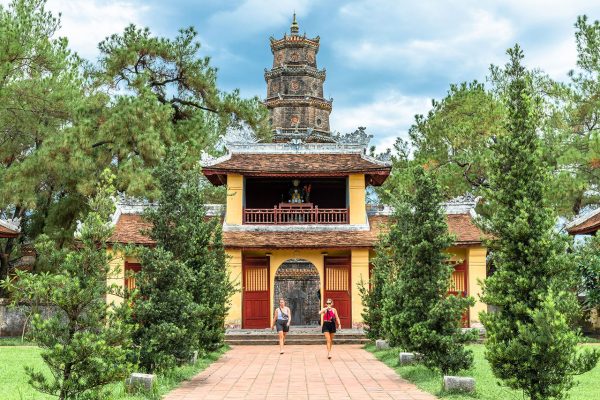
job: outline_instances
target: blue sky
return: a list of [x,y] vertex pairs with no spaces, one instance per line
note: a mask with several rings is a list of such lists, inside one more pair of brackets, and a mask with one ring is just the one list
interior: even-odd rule
[[364,125],[375,136],[374,143],[381,149],[391,146],[397,136],[405,136],[415,114],[428,112],[431,98],[442,98],[451,83],[484,79],[490,64],[505,64],[505,50],[517,42],[524,48],[527,64],[544,70],[555,79],[567,80],[566,73],[575,66],[576,51],[573,25],[578,15],[587,14],[591,20],[600,19],[600,1],[580,0],[431,1],[369,0],[340,1],[332,0],[231,0],[213,1],[191,0],[79,0],[48,0],[48,9],[62,12],[63,27],[61,33],[69,37],[72,48],[88,59],[97,56],[96,44],[106,36],[121,31],[129,23],[149,27],[154,34],[172,36],[182,27],[194,26],[199,33],[203,55],[208,55],[219,70],[219,86],[227,91],[238,87],[244,96],[265,96],[264,70],[272,61],[269,45],[269,36],[280,37],[289,30],[292,12],[296,10],[301,33],[321,37],[318,65],[327,69],[325,96],[335,99],[331,122],[333,130],[347,132]]

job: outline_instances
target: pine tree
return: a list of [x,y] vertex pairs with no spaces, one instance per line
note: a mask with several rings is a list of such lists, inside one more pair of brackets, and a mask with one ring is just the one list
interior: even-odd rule
[[228,302],[233,290],[226,267],[226,259],[221,236],[220,218],[207,218],[202,192],[199,183],[199,170],[184,171],[182,167],[182,156],[175,149],[154,174],[162,192],[157,208],[148,210],[145,217],[153,225],[149,235],[156,241],[156,247],[143,249],[141,253],[142,270],[136,280],[138,296],[134,302],[134,313],[140,325],[135,341],[141,346],[141,364],[148,370],[170,366],[187,360],[194,350],[213,350],[222,344],[225,318],[228,308]]
[[538,104],[532,92],[529,77],[521,63],[523,52],[516,46],[508,51],[510,58],[505,70],[508,81],[506,97],[506,106],[508,110],[507,134],[497,138],[493,147],[494,155],[490,171],[490,188],[486,197],[491,215],[485,223],[495,238],[492,244],[495,273],[485,281],[483,301],[495,307],[495,312],[482,314],[482,321],[487,329],[486,356],[495,375],[511,388],[522,390],[529,399],[564,398],[568,389],[573,385],[573,376],[591,369],[597,362],[599,353],[577,352],[578,335],[571,326],[578,313],[578,306],[572,288],[574,284],[574,264],[566,252],[567,241],[555,232],[555,215],[548,207],[545,196],[548,189],[549,172],[541,157],[540,140],[537,135]]
[[462,332],[460,324],[463,312],[473,304],[473,299],[447,295],[452,269],[445,250],[454,242],[448,232],[440,188],[434,176],[424,171],[423,167],[415,167],[412,174],[412,191],[402,195],[394,205],[393,223],[382,247],[389,254],[377,261],[390,264],[382,267],[390,271],[383,290],[383,330],[392,345],[397,345],[404,349],[421,354],[423,363],[430,368],[438,369],[444,374],[453,373],[471,366],[473,358],[472,353],[463,345],[474,338],[472,334]]
[[108,293],[119,294],[118,288],[106,286],[106,278],[110,268],[110,261],[105,242],[113,232],[109,224],[113,206],[112,176],[106,171],[99,187],[98,194],[89,204],[90,210],[80,228],[79,245],[71,249],[56,249],[54,243],[43,238],[38,241],[38,250],[55,272],[37,274],[19,270],[14,280],[4,282],[9,290],[14,304],[24,303],[49,306],[53,314],[49,317],[43,317],[40,308],[33,307],[30,337],[42,350],[41,355],[52,375],[31,367],[27,368],[30,384],[40,392],[55,396],[62,400],[75,398],[98,399],[105,398],[102,393],[103,385],[123,379],[133,367],[127,360],[131,350],[131,327],[127,322],[130,307],[125,303],[119,307],[109,307],[104,299]]
[[390,276],[390,268],[391,262],[387,246],[387,237],[382,237],[379,241],[376,250],[376,256],[373,260],[373,267],[368,285],[362,280],[359,286],[359,290],[364,308],[362,315],[365,326],[365,332],[367,337],[372,340],[380,339],[384,337],[384,332],[382,324],[383,320],[383,312],[382,308],[385,283],[387,282]]

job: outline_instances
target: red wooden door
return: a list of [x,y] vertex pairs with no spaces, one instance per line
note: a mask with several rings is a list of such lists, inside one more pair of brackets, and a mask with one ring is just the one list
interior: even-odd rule
[[[459,264],[454,265],[454,270],[451,276],[450,286],[448,291],[448,295],[449,294],[457,296],[466,297],[468,293],[468,277],[467,262],[465,261]],[[469,310],[467,309],[463,314],[462,319],[462,323],[463,327],[469,327]]]
[[270,325],[270,297],[269,260],[267,257],[245,257],[243,260],[243,283],[242,328],[247,329],[257,329],[268,328]]
[[325,289],[324,302],[330,297],[333,301],[336,309],[340,318],[342,328],[352,328],[351,301],[351,292],[350,257],[325,257],[325,276],[324,283]]
[[142,266],[138,263],[132,263],[125,261],[125,268],[124,287],[131,291],[135,289],[136,287],[135,274],[141,271]]

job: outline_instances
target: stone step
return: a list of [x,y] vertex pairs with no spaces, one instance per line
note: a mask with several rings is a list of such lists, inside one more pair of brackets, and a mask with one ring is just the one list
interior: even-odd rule
[[[276,332],[266,329],[243,330],[239,329],[229,329],[225,335],[225,343],[232,345],[274,345],[278,344],[278,336]],[[321,345],[325,344],[325,340],[324,336],[320,331],[320,327],[298,327],[294,326],[290,330],[286,337],[286,344],[311,345]],[[362,330],[354,329],[345,329],[336,333],[334,340],[336,344],[365,344],[369,342]]]
[[[278,345],[278,338],[276,338],[264,339],[246,338],[242,340],[236,339],[225,338],[225,343],[229,345]],[[296,338],[292,339],[288,337],[286,340],[286,345],[325,345],[325,339],[323,338],[315,339],[317,338]],[[360,344],[366,344],[370,341],[365,338],[342,338],[335,337],[334,342],[335,345]]]
[[[256,334],[250,335],[236,334],[226,334],[225,337],[226,340],[278,340],[278,334],[261,334],[263,335]],[[293,340],[300,339],[304,340],[309,339],[324,339],[323,334],[289,334],[286,336],[286,340]],[[356,334],[336,334],[335,337],[337,339],[363,339],[366,337],[364,335]]]

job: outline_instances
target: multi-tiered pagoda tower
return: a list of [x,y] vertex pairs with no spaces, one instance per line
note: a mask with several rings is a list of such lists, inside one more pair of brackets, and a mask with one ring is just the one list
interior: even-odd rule
[[295,15],[290,30],[290,35],[284,34],[283,38],[279,39],[271,38],[271,50],[273,54],[273,64],[271,70],[265,70],[265,78],[267,85],[267,97],[264,102],[270,111],[270,120],[274,135],[274,142],[288,142],[294,139],[299,139],[306,142],[334,142],[330,132],[329,115],[332,109],[332,101],[323,98],[323,86],[327,75],[324,69],[318,70],[316,57],[319,49],[319,36],[312,39],[299,35],[299,28]]

